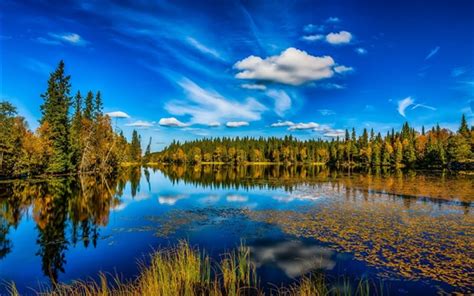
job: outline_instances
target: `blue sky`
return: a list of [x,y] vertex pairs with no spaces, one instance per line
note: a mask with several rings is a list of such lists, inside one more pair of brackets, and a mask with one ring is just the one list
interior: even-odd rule
[[185,140],[214,136],[280,136],[291,134],[301,138],[329,138],[339,135],[343,129],[355,127],[358,132],[367,127],[383,132],[393,127],[398,128],[406,121],[418,128],[438,123],[455,130],[463,112],[474,125],[474,1],[244,1],[109,1],[5,1],[0,2],[0,97],[15,103],[34,129],[40,116],[41,93],[46,89],[46,79],[61,58],[65,61],[67,70],[72,76],[73,91],[99,90],[103,93],[105,111],[117,116],[119,110],[130,117],[116,120],[127,136],[136,127],[144,139],[153,136],[153,149],[158,150],[173,139]]

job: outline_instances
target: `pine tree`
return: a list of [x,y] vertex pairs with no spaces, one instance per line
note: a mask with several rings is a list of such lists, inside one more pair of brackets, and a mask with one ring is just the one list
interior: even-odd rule
[[93,121],[94,117],[94,109],[95,111],[94,102],[94,96],[91,90],[87,94],[85,101],[85,105],[83,115],[84,118],[90,121]]
[[74,98],[74,105],[73,103],[74,112],[71,123],[71,133],[70,137],[71,147],[71,160],[73,168],[77,169],[81,159],[82,153],[82,143],[81,139],[82,129],[82,121],[83,117],[82,110],[82,96],[79,90]]
[[458,129],[458,133],[465,137],[469,137],[470,131],[469,133],[469,128],[464,114],[463,113],[461,120],[460,128]]
[[56,70],[49,77],[47,91],[41,95],[44,101],[41,107],[42,115],[40,122],[45,131],[43,135],[52,145],[52,154],[48,164],[47,171],[51,173],[60,173],[68,171],[71,167],[70,143],[69,137],[70,130],[68,114],[71,102],[70,91],[70,76],[65,74],[64,70],[65,66],[63,61],[60,61]]
[[148,162],[150,161],[151,149],[152,137],[150,137],[149,140],[149,142],[146,148],[146,150],[144,156],[144,162]]
[[142,155],[140,139],[138,134],[136,130],[133,130],[132,137],[131,145],[130,150],[130,156],[131,160],[135,162],[139,162],[141,159],[141,155]]
[[99,90],[96,94],[95,99],[94,109],[93,116],[95,120],[96,120],[102,117],[103,115],[102,108],[103,110],[103,105],[100,91]]

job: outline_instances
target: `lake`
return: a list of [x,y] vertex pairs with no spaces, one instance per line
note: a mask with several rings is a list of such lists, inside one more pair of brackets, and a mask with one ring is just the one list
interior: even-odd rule
[[331,281],[343,278],[355,283],[362,277],[381,284],[390,295],[424,295],[455,292],[474,293],[474,176],[443,171],[431,172],[380,170],[365,171],[333,170],[323,166],[293,166],[261,165],[232,167],[219,165],[196,166],[163,166],[151,168],[130,167],[118,176],[106,179],[93,176],[54,178],[46,180],[19,180],[0,183],[0,279],[15,282],[21,293],[30,294],[52,282],[96,278],[100,271],[130,279],[137,275],[139,262],[146,262],[149,252],[175,244],[183,238],[215,259],[244,242],[249,247],[261,281],[270,290],[272,282],[278,286],[292,283],[302,275],[313,272],[323,274]]

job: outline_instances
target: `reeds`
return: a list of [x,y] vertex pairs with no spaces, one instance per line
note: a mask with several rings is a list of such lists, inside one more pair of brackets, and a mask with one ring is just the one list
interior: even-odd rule
[[[141,271],[138,277],[131,281],[123,281],[118,276],[109,277],[101,272],[98,281],[75,281],[70,284],[57,284],[50,288],[37,292],[38,295],[65,296],[71,296],[82,295],[87,296],[98,295],[102,296],[117,295],[127,295],[140,296],[144,295],[173,296],[177,295],[188,296],[201,295],[220,296],[227,295],[231,296],[250,295],[280,295],[291,296],[295,295],[307,296],[330,295],[365,295],[374,294],[367,280],[361,280],[356,288],[352,289],[348,281],[343,281],[342,285],[331,287],[323,276],[304,276],[299,282],[287,287],[276,288],[266,292],[261,288],[257,275],[255,265],[250,261],[250,249],[243,245],[235,251],[224,254],[219,262],[212,262],[209,256],[205,255],[197,249],[190,247],[187,242],[181,241],[174,247],[158,251],[151,255],[149,264],[140,263]],[[15,284],[11,283],[7,287],[7,292],[13,296],[20,295],[17,290]]]

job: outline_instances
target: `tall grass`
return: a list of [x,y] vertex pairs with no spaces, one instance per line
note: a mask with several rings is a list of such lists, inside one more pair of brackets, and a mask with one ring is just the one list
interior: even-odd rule
[[[101,273],[98,281],[76,281],[69,284],[57,284],[50,288],[39,291],[38,295],[65,296],[72,296],[81,295],[88,296],[97,295],[102,296],[119,295],[146,295],[169,296],[181,295],[185,296],[204,295],[216,296],[227,295],[231,296],[250,295],[283,295],[287,296],[348,295],[356,294],[361,296],[373,294],[368,281],[362,280],[355,289],[351,288],[350,283],[346,281],[335,287],[330,287],[325,279],[320,276],[305,276],[297,283],[285,288],[278,288],[264,292],[259,283],[255,266],[251,261],[249,248],[243,245],[235,251],[224,254],[219,262],[212,262],[209,256],[203,254],[197,249],[190,247],[187,242],[181,241],[175,247],[158,251],[151,255],[149,264],[140,263],[141,272],[135,280],[129,281],[123,281],[117,276],[109,280],[107,276]],[[15,296],[19,294],[14,283],[10,283],[7,288],[9,295]]]

